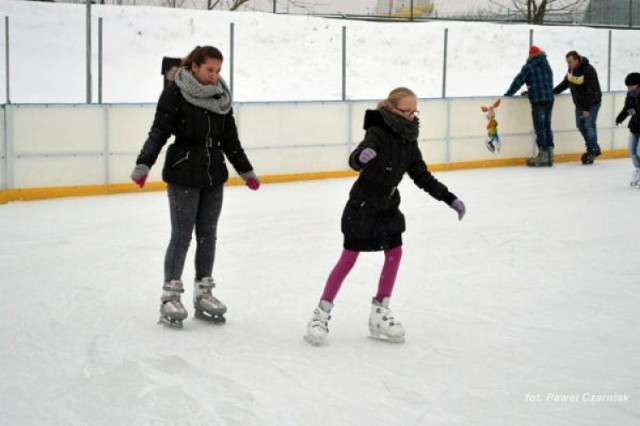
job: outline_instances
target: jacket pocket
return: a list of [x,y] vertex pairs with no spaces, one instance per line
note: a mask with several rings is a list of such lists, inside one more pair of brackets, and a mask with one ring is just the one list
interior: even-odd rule
[[173,163],[171,166],[173,169],[182,163],[187,162],[189,158],[190,151],[186,151],[186,154],[181,158],[180,158],[173,162]]

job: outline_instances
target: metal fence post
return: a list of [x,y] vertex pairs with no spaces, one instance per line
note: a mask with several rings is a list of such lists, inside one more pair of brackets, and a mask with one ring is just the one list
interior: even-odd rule
[[229,85],[233,97],[234,91],[234,67],[235,57],[234,53],[235,43],[235,23],[231,22],[230,25],[230,51],[229,55],[230,59],[230,70]]
[[445,28],[444,33],[444,42],[443,65],[443,70],[442,91],[442,98],[446,98],[447,71],[448,53],[448,28]]
[[101,16],[98,20],[98,103],[102,105],[102,96],[103,90],[102,86],[103,72],[103,19]]
[[611,93],[611,70],[612,48],[612,30],[608,30],[608,63],[607,84],[607,91]]
[[342,101],[346,101],[346,64],[347,60],[346,51],[346,45],[347,29],[345,25],[342,28],[342,95],[341,97]]
[[91,73],[91,41],[91,0],[86,0],[86,103],[91,103],[91,95],[92,88]]
[[530,48],[533,44],[534,36],[534,31],[535,30],[531,29],[529,31],[529,46]]
[[11,103],[10,96],[10,54],[9,31],[9,16],[5,16],[5,67],[6,67],[5,71],[5,75],[6,81],[5,80],[6,88],[5,86],[6,92],[6,103],[9,104]]

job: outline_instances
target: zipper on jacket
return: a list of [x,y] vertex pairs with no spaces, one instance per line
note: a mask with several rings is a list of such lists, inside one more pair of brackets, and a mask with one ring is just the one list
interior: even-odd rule
[[175,167],[183,162],[187,161],[188,160],[190,151],[187,151],[186,156],[176,161],[172,166],[173,167]]
[[209,179],[210,185],[211,186],[213,186],[213,179],[210,172],[211,161],[211,157],[210,150],[213,146],[212,139],[210,135],[211,131],[211,127],[210,116],[207,112],[208,128],[205,146],[207,154],[207,174]]

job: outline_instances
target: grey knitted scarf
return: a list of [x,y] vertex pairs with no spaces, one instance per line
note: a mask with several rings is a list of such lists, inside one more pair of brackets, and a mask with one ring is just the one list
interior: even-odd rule
[[399,134],[402,138],[408,141],[413,141],[417,140],[419,133],[419,121],[416,116],[412,122],[384,109],[380,107],[380,111],[386,124],[395,132]]
[[232,109],[232,95],[225,81],[220,76],[215,84],[209,85],[203,85],[195,78],[191,71],[181,66],[176,73],[175,78],[175,82],[185,99],[191,104],[196,106],[218,114],[226,114]]

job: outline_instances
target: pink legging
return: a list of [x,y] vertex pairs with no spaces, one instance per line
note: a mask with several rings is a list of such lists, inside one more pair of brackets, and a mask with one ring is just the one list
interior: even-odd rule
[[[352,269],[358,258],[360,252],[344,249],[340,258],[330,274],[326,283],[324,291],[321,299],[332,303],[340,289],[346,277]],[[376,299],[380,301],[387,297],[391,296],[398,271],[402,255],[402,248],[399,246],[391,249],[385,250],[385,261],[381,272]]]

